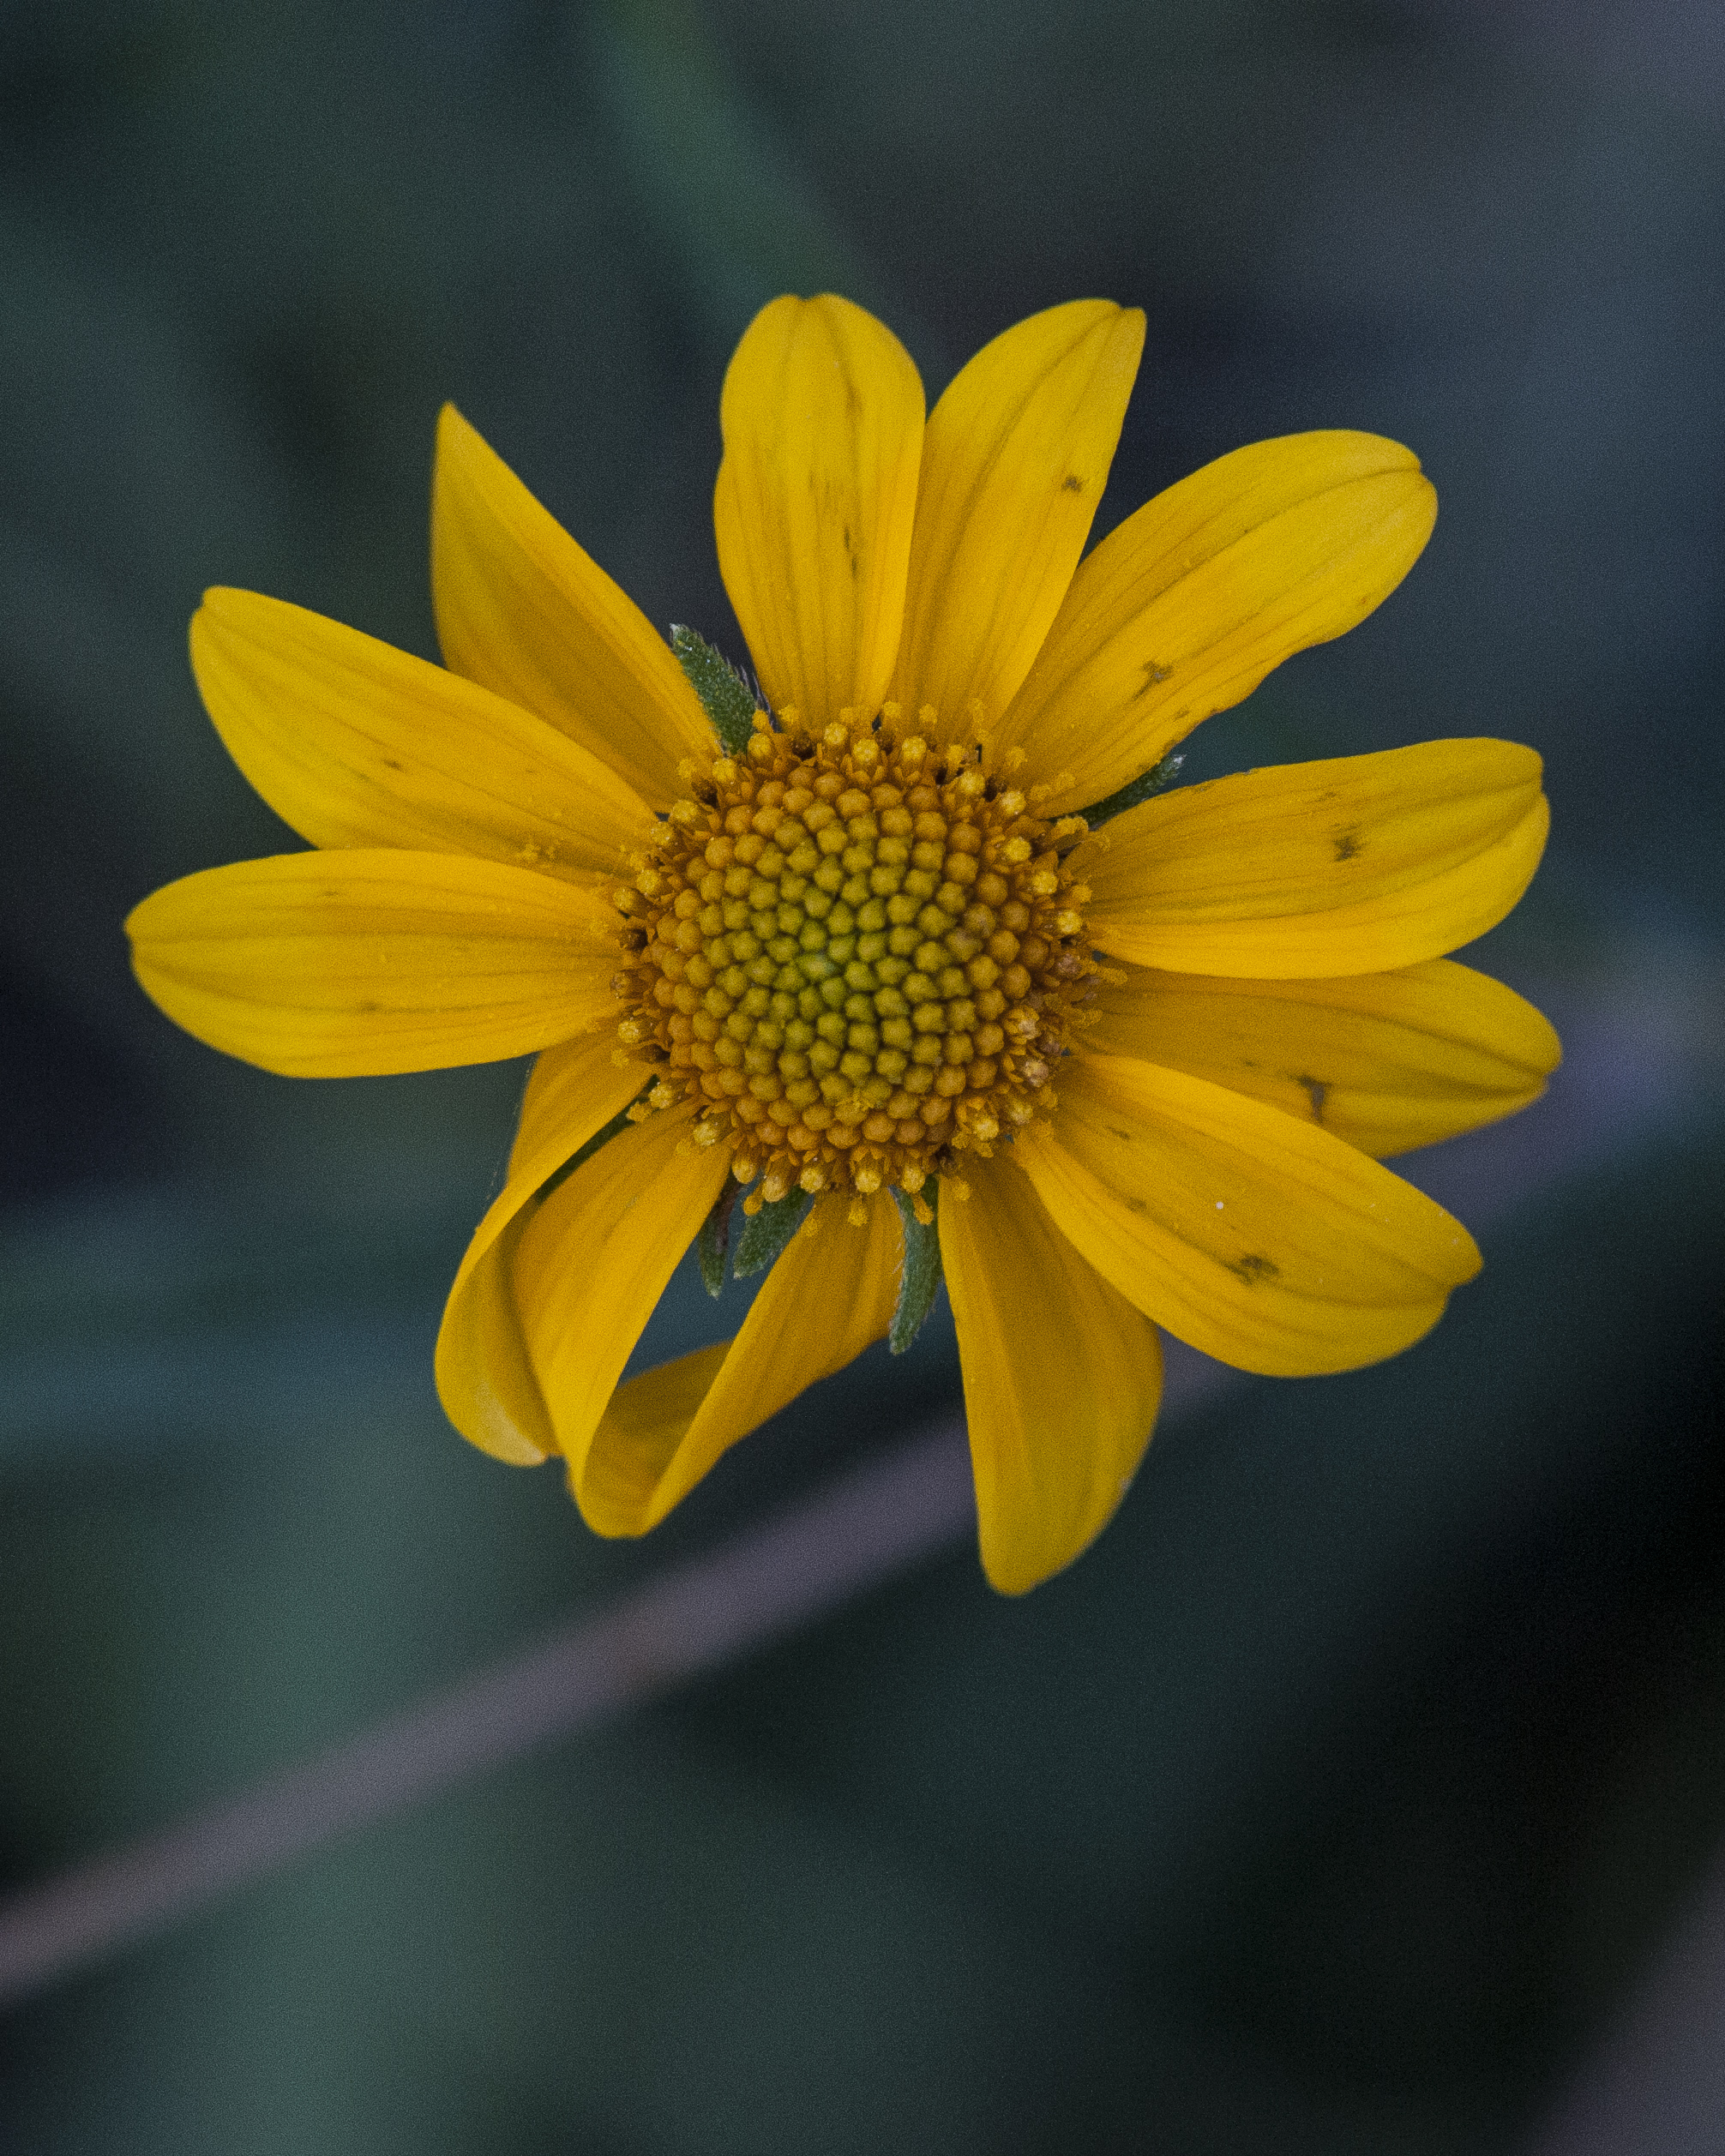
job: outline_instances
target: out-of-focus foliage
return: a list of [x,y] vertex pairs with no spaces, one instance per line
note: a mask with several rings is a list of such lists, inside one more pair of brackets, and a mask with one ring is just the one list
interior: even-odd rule
[[[1058,9],[911,0],[309,1],[3,0],[0,70],[0,1861],[19,1879],[296,1757],[692,1547],[957,1396],[943,1312],[902,1360],[879,1351],[780,1418],[642,1549],[596,1544],[556,1485],[470,1454],[437,1415],[429,1369],[440,1294],[503,1161],[519,1069],[314,1086],[243,1070],[172,1032],[129,983],[118,921],[156,883],[211,863],[297,845],[231,768],[190,684],[183,625],[207,583],[253,585],[432,653],[424,531],[432,423],[450,396],[656,620],[688,622],[741,660],[710,537],[719,376],[736,334],[775,290],[836,285],[885,313],[938,390],[955,360],[1033,308],[1093,291],[1148,309],[1147,355],[1102,522],[1238,442],[1313,425],[1370,427],[1416,447],[1444,504],[1427,556],[1381,613],[1199,733],[1181,775],[1479,731],[1544,750],[1558,834],[1541,882],[1482,961],[1578,1010],[1640,986],[1650,1031],[1718,1049],[1725,299],[1725,65],[1676,10],[1379,0],[1085,0]],[[1239,1394],[1160,1436],[1118,1526],[1067,1578],[1008,1606],[963,1554],[691,1698],[373,1832],[19,2016],[3,2097],[21,2148],[62,2152],[986,2150],[1495,2150],[1595,2027],[1725,1821],[1725,1524],[1719,1462],[1717,1098],[1670,1096],[1694,1055],[1665,1062],[1664,1129],[1485,1239],[1488,1268],[1433,1342],[1378,1373]],[[1587,1030],[1520,1144],[1551,1144],[1619,1079]],[[731,1325],[689,1267],[647,1344],[652,1360]]]

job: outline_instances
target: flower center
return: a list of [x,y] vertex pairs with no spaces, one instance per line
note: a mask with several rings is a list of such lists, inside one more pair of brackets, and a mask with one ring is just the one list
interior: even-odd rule
[[786,710],[777,729],[760,713],[745,755],[683,769],[691,793],[674,805],[634,889],[617,893],[627,956],[613,987],[628,1010],[617,1030],[627,1050],[659,1070],[650,1105],[700,1104],[695,1142],[730,1145],[737,1181],[761,1184],[747,1210],[790,1192],[918,1190],[965,1149],[983,1153],[1055,1102],[1048,1080],[1067,1043],[1079,991],[1094,971],[1080,910],[1091,893],[1072,880],[1062,856],[1086,829],[1079,817],[1045,822],[1010,778],[987,772],[975,747],[939,748],[921,732],[901,731],[891,704],[876,725],[834,723],[816,737]]

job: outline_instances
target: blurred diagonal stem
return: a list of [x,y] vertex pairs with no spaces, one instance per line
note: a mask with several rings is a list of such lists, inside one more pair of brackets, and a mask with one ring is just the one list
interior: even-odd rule
[[400,1810],[441,1789],[643,1702],[812,1619],[957,1540],[973,1522],[970,1467],[962,1424],[945,1423],[703,1557],[674,1568],[611,1606],[318,1757],[184,1821],[27,1890],[0,1908],[0,2005],[16,2003],[132,1940],[165,1927],[237,1884],[265,1875],[317,1845]]

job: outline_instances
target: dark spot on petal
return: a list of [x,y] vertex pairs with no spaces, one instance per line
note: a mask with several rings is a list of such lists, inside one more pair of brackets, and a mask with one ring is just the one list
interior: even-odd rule
[[1082,492],[1084,482],[1078,475],[1070,473],[1066,476],[1061,483],[1061,490],[1076,493]]
[[1153,660],[1145,661],[1143,670],[1145,678],[1140,687],[1134,694],[1133,701],[1145,695],[1154,687],[1166,681],[1171,676],[1172,669],[1161,665]]
[[1295,1082],[1305,1090],[1310,1099],[1313,1120],[1321,1123],[1325,1102],[1330,1088],[1328,1083],[1309,1076],[1301,1075]]
[[1337,863],[1343,863],[1356,856],[1361,850],[1362,843],[1356,832],[1349,831],[1337,833],[1334,837],[1334,857]]
[[384,767],[394,771],[401,771],[404,767],[400,761],[392,758],[385,757],[381,760]]
[[1248,1286],[1265,1279],[1274,1279],[1279,1276],[1279,1269],[1271,1258],[1260,1254],[1247,1254],[1226,1267]]

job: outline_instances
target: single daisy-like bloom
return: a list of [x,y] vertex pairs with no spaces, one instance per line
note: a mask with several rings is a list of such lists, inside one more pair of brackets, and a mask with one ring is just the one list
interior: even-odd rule
[[[715,513],[719,562],[766,705],[696,636],[663,639],[452,408],[439,425],[431,538],[442,669],[287,604],[218,589],[193,621],[192,661],[209,713],[246,778],[315,850],[204,872],[157,892],[129,920],[139,980],[165,1012],[205,1042],[274,1072],[310,1077],[398,1072],[537,1054],[507,1174],[454,1282],[436,1354],[441,1398],[471,1441],[512,1463],[562,1456],[582,1515],[610,1536],[650,1528],[748,1431],[878,1340],[906,1345],[944,1276],[958,1335],[985,1570],[999,1588],[1023,1591],[1070,1562],[1121,1502],[1157,1418],[1163,1329],[1242,1370],[1298,1376],[1368,1365],[1421,1337],[1481,1260],[1465,1228],[1379,1162],[1525,1106],[1559,1060],[1551,1027],[1517,994],[1444,957],[1500,922],[1528,885],[1548,830],[1538,757],[1499,740],[1452,740],[1159,790],[1174,744],[1294,652],[1348,630],[1400,582],[1431,531],[1435,495],[1407,449],[1366,433],[1318,431],[1242,447],[1161,494],[1084,556],[1142,349],[1143,315],[1097,300],[1060,306],[1009,329],[970,361],[928,416],[917,370],[894,336],[864,311],[834,297],[774,301],[748,329],[725,376]],[[619,1383],[654,1305],[694,1242],[709,1281],[770,1268],[734,1338]]]

